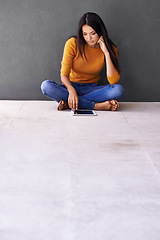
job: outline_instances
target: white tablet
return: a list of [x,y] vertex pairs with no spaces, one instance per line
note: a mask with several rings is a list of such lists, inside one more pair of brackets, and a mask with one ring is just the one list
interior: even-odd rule
[[97,115],[95,111],[93,110],[81,109],[80,109],[73,111],[72,109],[71,111],[73,116],[96,116]]

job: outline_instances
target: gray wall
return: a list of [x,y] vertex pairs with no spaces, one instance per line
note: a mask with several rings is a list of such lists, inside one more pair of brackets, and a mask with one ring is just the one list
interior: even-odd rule
[[[126,89],[121,101],[160,101],[160,76],[159,72],[160,46],[160,0],[88,0],[82,1],[78,0],[0,0],[0,99],[35,99],[39,100],[48,99],[40,92],[40,85],[43,80],[48,79],[54,80],[60,83],[60,68],[64,44],[68,37],[77,33],[77,28],[79,19],[85,12],[90,11],[98,13],[104,21],[108,30],[110,37],[119,49],[119,60],[122,72],[120,82]],[[102,83],[106,83],[103,78]]]

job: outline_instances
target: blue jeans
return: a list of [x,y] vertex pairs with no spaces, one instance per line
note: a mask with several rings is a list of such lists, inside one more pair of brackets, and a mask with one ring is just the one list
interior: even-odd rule
[[[85,109],[94,109],[95,103],[105,102],[105,101],[113,99],[118,99],[122,96],[123,92],[123,88],[122,86],[118,84],[114,84],[112,85],[110,84],[102,86],[99,86],[95,83],[79,83],[71,82],[77,93],[79,99],[78,108]],[[67,89],[66,88],[63,84],[58,84],[53,81],[50,80],[46,80],[42,82],[41,87],[42,92],[48,97],[58,102],[62,99],[68,102],[68,98],[69,94]]]

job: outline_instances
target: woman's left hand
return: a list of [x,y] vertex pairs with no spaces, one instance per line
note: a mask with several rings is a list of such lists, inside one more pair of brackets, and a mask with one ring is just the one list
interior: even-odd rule
[[103,37],[101,36],[97,42],[98,43],[99,43],[101,50],[105,53],[103,54],[108,54],[109,52],[105,44]]

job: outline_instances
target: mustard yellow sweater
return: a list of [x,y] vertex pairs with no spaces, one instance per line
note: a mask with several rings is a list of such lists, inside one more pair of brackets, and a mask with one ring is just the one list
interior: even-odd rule
[[[78,50],[77,41],[77,39],[72,37],[66,43],[64,48],[63,57],[61,64],[61,76],[64,75],[69,77],[70,81],[80,83],[90,83],[97,82],[100,78],[100,73],[105,63],[104,58],[104,54],[101,48],[94,48],[90,47],[87,45],[85,45],[85,52],[87,59],[82,59]],[[114,84],[118,82],[120,77],[118,71],[111,77],[107,76],[107,78],[110,84]],[[113,49],[117,57],[118,57],[118,52],[117,48],[113,45]]]

